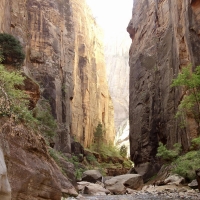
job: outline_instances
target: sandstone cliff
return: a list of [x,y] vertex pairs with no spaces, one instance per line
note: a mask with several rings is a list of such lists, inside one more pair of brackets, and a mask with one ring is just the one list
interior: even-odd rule
[[59,124],[58,137],[56,143],[56,147],[61,150],[66,152],[70,152],[70,135],[74,136],[85,146],[90,145],[93,137],[93,131],[99,121],[105,126],[106,132],[105,139],[112,142],[114,138],[113,106],[108,91],[106,79],[103,45],[101,41],[102,35],[100,30],[97,26],[87,6],[84,1],[78,1],[50,0],[46,1],[32,0],[19,0],[15,1],[11,0],[7,1],[4,0],[0,2],[1,16],[1,20],[0,31],[10,33],[17,37],[23,45],[26,52],[26,60],[24,68],[25,73],[38,82],[41,88],[41,93],[44,98],[50,102],[53,114]]
[[98,28],[89,8],[86,6],[85,1],[74,0],[72,3],[72,7],[74,20],[75,44],[75,55],[74,80],[74,97],[72,103],[72,134],[78,137],[79,141],[86,146],[91,144],[93,136],[93,132],[99,121],[103,124],[106,131],[105,140],[108,142],[113,142],[115,134],[114,125],[114,114],[112,102],[109,94],[108,89],[106,78],[105,63],[104,53],[103,38],[103,34],[100,28]]
[[179,121],[174,118],[182,93],[179,89],[170,87],[173,78],[176,78],[182,67],[192,63],[193,68],[200,64],[199,53],[200,48],[199,25],[200,23],[199,18],[200,2],[197,0],[190,0],[186,1],[178,0],[135,0],[134,5],[132,18],[127,29],[132,39],[132,44],[130,48],[130,104],[129,109],[130,117],[130,132],[131,158],[135,163],[137,170],[145,174],[148,170],[147,178],[157,171],[159,167],[155,156],[159,140],[171,148],[174,143],[179,142],[182,144],[184,150],[187,150],[191,137],[197,135],[196,126],[193,119],[188,119],[188,125],[187,129],[181,129]]
[[[25,50],[26,57],[23,69],[25,73],[39,84],[41,98],[48,100],[51,106],[53,115],[58,124],[58,128],[56,140],[56,149],[65,152],[71,152],[71,145],[70,141],[72,136],[78,140],[85,146],[89,146],[93,138],[93,132],[99,121],[103,124],[106,130],[105,141],[113,143],[115,134],[113,115],[113,105],[108,90],[106,79],[104,55],[101,40],[102,34],[91,15],[89,10],[84,1],[72,0],[49,0],[45,1],[35,0],[0,0],[0,32],[10,33],[19,39]],[[5,141],[8,145],[8,149],[4,149],[3,153],[8,159],[8,175],[12,191],[13,199],[36,199],[40,197],[42,199],[59,199],[62,193],[74,193],[74,189],[68,179],[62,175],[56,165],[50,158],[47,152],[43,139],[24,127],[18,127],[12,124],[5,124],[0,120],[2,129],[0,135],[2,137],[6,126],[6,136]]]

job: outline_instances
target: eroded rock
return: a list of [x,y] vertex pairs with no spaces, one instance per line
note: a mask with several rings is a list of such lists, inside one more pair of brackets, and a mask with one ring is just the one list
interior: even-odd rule
[[97,181],[101,181],[102,179],[102,174],[97,170],[88,170],[84,172],[83,171],[82,177],[82,181],[88,181],[86,182],[96,183]]
[[143,181],[142,176],[141,176],[137,174],[128,174],[124,175],[116,176],[106,181],[105,180],[105,185],[106,189],[108,189],[111,193],[116,194],[125,194],[126,192],[126,188],[135,189],[141,188],[143,184]]

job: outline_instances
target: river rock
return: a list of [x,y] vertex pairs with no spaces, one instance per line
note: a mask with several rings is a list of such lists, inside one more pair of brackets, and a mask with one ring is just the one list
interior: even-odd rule
[[195,171],[196,175],[196,177],[198,184],[198,188],[200,192],[200,169],[199,169]]
[[197,180],[193,180],[192,182],[188,184],[189,187],[193,189],[198,189],[198,184]]
[[126,188],[137,189],[143,186],[143,181],[142,176],[141,176],[137,174],[125,174],[127,175],[122,175],[114,177],[109,180],[105,181],[105,187],[114,194],[125,194],[126,192]]
[[97,184],[90,183],[89,185],[85,186],[83,193],[85,194],[96,195],[105,195],[110,193],[110,191],[102,187],[101,185]]
[[83,171],[82,180],[83,181],[87,181],[93,183],[97,183],[95,182],[100,181],[102,180],[102,176],[100,172],[97,170],[88,170],[84,172]]
[[176,174],[172,175],[165,179],[164,182],[166,184],[171,184],[180,185],[180,184],[185,182],[185,179],[182,177]]

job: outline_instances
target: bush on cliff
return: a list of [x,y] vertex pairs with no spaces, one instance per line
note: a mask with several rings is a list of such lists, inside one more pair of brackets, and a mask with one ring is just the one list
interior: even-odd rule
[[200,86],[200,66],[197,66],[194,72],[192,72],[191,66],[189,66],[182,69],[181,73],[178,74],[177,78],[173,80],[172,87],[182,86],[184,88],[183,89],[187,95],[184,95],[183,99],[182,99],[177,112],[176,117],[180,117],[182,126],[185,126],[186,121],[185,119],[187,114],[189,114],[193,116],[197,123],[198,127],[198,132],[200,133]]
[[[167,161],[167,163],[172,163],[170,164],[174,167],[173,168],[172,172],[184,177],[187,181],[195,179],[195,170],[199,169],[200,167],[200,146],[198,146],[200,143],[200,139],[198,138],[192,140],[192,144],[191,149],[193,149],[193,150],[183,155],[180,155],[181,151],[181,147],[180,144],[175,144],[173,150],[168,150],[164,144],[160,143],[159,142],[159,146],[157,150],[158,151],[157,156],[162,158],[165,161]],[[194,148],[194,146],[195,147],[195,151]]]
[[24,55],[23,49],[19,41],[13,36],[9,34],[4,33],[0,33],[0,56],[2,56],[4,57],[3,64],[11,64],[17,66],[21,66],[25,58],[25,53]]
[[16,86],[25,84],[24,83],[25,76],[24,78],[18,71],[14,71],[10,72],[6,70],[4,66],[0,63],[0,115],[3,116],[8,116],[13,118],[16,120],[23,120],[27,122],[34,121],[31,111],[28,110],[28,105],[29,101],[26,99],[28,99],[28,95],[23,91],[17,88]]
[[173,161],[178,157],[181,152],[181,145],[178,143],[174,144],[173,148],[174,146],[173,150],[169,150],[165,147],[167,146],[162,144],[164,143],[159,142],[159,147],[158,147],[156,156],[159,157],[165,161],[169,162]]

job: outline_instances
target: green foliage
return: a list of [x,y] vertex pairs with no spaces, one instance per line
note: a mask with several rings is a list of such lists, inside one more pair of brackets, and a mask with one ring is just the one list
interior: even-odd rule
[[97,152],[99,152],[101,148],[101,145],[103,140],[103,136],[105,131],[103,129],[103,125],[100,123],[99,122],[95,130],[94,135],[94,147]]
[[124,160],[123,165],[125,168],[129,168],[129,169],[133,166],[133,162],[129,160]]
[[194,138],[191,143],[192,144],[191,147],[192,150],[199,150],[200,148],[200,137],[196,137],[198,138]]
[[97,161],[94,155],[89,154],[89,155],[86,156],[86,158],[89,162],[89,163],[93,164],[93,163],[97,162]]
[[44,100],[40,102],[33,111],[33,115],[37,121],[38,128],[43,135],[48,139],[50,139],[54,137],[56,133],[57,125],[55,120],[52,115],[51,110],[51,108],[49,102]]
[[195,70],[196,71],[192,73],[191,70],[191,66],[183,68],[181,73],[179,73],[177,78],[173,80],[172,87],[181,86],[183,86],[185,90],[187,93],[182,100],[178,108],[178,113],[177,111],[176,117],[181,117],[182,121],[182,125],[185,125],[185,117],[187,112],[188,112],[193,115],[198,124],[199,127],[200,125],[200,89],[199,91],[200,85],[200,66],[197,66]]
[[11,64],[17,66],[23,65],[22,64],[25,58],[25,54],[24,53],[21,45],[19,41],[13,36],[9,34],[4,33],[0,33],[0,55],[4,57],[5,58],[3,62],[3,64]]
[[181,145],[178,143],[174,144],[174,148],[173,150],[169,150],[165,147],[167,146],[162,144],[164,143],[159,142],[159,146],[157,150],[157,155],[155,156],[160,157],[164,160],[167,161],[172,161],[176,159],[179,155],[181,151]]
[[123,144],[120,148],[120,154],[122,157],[126,157],[127,155],[127,147],[124,145]]
[[50,148],[49,149],[49,153],[50,155],[55,161],[59,166],[60,162],[59,164],[59,159],[60,155],[59,152],[54,149]]
[[25,79],[18,71],[14,71],[10,72],[6,70],[4,66],[0,63],[0,115],[3,116],[7,116],[12,117],[16,120],[20,120],[26,122],[34,122],[35,120],[32,115],[32,111],[28,110],[28,106],[29,102],[27,99],[28,99],[28,95],[23,91],[17,88],[17,86],[25,84],[24,83],[24,79]]
[[200,167],[200,151],[191,151],[186,154],[180,157],[173,163],[175,167],[174,168],[173,172],[178,174],[186,178],[187,179],[191,180],[195,179],[195,170],[199,169]]

